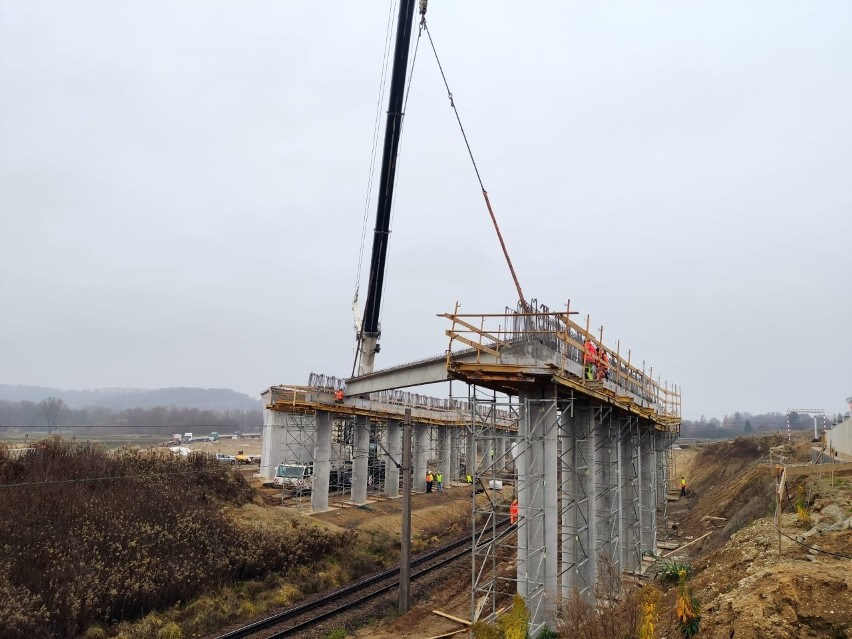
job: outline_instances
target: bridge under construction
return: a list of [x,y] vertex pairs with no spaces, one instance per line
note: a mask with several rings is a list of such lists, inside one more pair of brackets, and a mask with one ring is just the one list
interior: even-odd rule
[[[475,484],[486,487],[487,500],[473,500],[474,541],[493,532],[517,499],[518,527],[513,547],[515,568],[510,575],[498,567],[498,550],[505,556],[507,545],[475,544],[472,596],[483,617],[497,612],[506,595],[517,592],[526,598],[532,617],[532,629],[557,626],[558,602],[575,590],[591,598],[601,580],[641,569],[643,552],[654,550],[672,478],[671,446],[680,429],[680,390],[631,362],[631,352],[605,346],[598,335],[570,320],[570,309],[555,312],[543,306],[528,305],[528,310],[506,309],[502,313],[472,314],[447,313],[449,345],[444,355],[344,380],[314,374],[307,386],[273,386],[263,394],[266,402],[261,473],[271,479],[279,462],[313,465],[312,510],[317,513],[329,509],[329,477],[334,466],[352,462],[351,502],[365,505],[373,492],[393,498],[400,495],[401,423],[408,408],[413,426],[413,491],[423,491],[427,471],[441,472],[450,482],[464,481],[469,474]],[[459,392],[457,397],[439,399],[400,390],[449,380]],[[601,362],[589,362],[589,344],[599,353],[610,352],[603,375]]]
[[[435,471],[451,481],[466,479],[483,488],[484,500],[473,496],[473,555],[471,617],[495,617],[506,595],[522,594],[530,610],[532,637],[545,627],[557,628],[558,602],[576,591],[590,598],[603,578],[641,569],[643,552],[656,549],[659,507],[665,505],[671,470],[670,447],[680,428],[680,391],[632,360],[631,352],[604,344],[602,327],[597,334],[571,320],[574,310],[552,310],[525,298],[426,22],[427,0],[399,0],[380,171],[376,187],[376,218],[364,312],[356,327],[357,354],[350,380],[312,374],[306,386],[273,386],[263,393],[265,408],[261,473],[270,479],[280,463],[296,465],[296,472],[311,473],[311,505],[314,512],[327,511],[331,478],[339,485],[351,464],[351,502],[364,505],[372,491],[394,498],[400,495],[400,480],[415,491],[425,491],[427,472]],[[399,147],[405,109],[409,50],[419,12],[419,31],[411,68],[422,36],[427,36],[517,294],[517,307],[480,314],[446,313],[448,346],[441,356],[381,370],[373,370],[380,334],[379,324]],[[403,390],[450,380],[449,397],[438,399]],[[500,543],[482,543],[509,514],[517,531]],[[513,539],[514,569],[504,570],[507,545]],[[403,514],[402,555],[411,548]],[[407,589],[401,585],[400,611],[408,611]],[[391,40],[389,23],[383,68],[387,68]],[[377,114],[373,156],[379,139]],[[401,445],[412,431],[412,447]],[[401,420],[406,420],[405,438],[401,437]],[[366,201],[371,198],[372,171]]]

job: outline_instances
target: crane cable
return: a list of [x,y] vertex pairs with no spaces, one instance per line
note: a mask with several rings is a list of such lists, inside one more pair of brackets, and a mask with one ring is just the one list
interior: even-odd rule
[[421,28],[426,32],[447,92],[450,104],[455,114],[458,123],[484,199],[514,283],[524,312],[529,312],[530,308],[527,304],[501,232],[491,205],[489,197],[484,185],[457,108],[430,32],[424,16],[421,22]]

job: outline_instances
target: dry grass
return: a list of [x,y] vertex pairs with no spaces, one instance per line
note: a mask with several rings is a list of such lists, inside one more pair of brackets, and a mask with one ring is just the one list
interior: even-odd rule
[[[0,448],[0,549],[0,639],[24,637],[51,639],[75,637],[85,630],[93,637],[100,636],[96,624],[144,617],[138,628],[126,630],[127,637],[183,637],[184,629],[151,613],[192,599],[200,592],[212,592],[235,580],[247,581],[276,570],[281,576],[296,574],[307,588],[320,588],[340,577],[310,570],[317,561],[339,554],[353,542],[353,533],[329,531],[292,522],[285,526],[239,524],[223,514],[223,505],[239,506],[252,500],[252,491],[241,475],[202,456],[172,457],[130,451],[106,452],[102,447],[53,440],[24,458],[12,459]],[[232,608],[214,598],[190,611],[192,629],[215,629]],[[254,613],[246,604],[252,594],[247,590],[237,603],[245,616]]]

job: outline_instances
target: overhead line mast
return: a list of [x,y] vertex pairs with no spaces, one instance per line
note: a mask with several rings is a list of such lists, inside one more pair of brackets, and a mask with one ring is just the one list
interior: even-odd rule
[[[358,376],[373,372],[375,355],[379,350],[378,340],[380,336],[379,319],[385,271],[400,135],[404,115],[403,110],[405,83],[415,11],[415,0],[400,0],[394,53],[378,195],[378,200],[368,287],[363,319],[358,337],[360,362]],[[420,13],[425,16],[426,0],[420,0]]]

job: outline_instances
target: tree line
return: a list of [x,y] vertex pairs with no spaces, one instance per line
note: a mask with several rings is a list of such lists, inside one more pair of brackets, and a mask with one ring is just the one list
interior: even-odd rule
[[[697,420],[683,419],[681,429],[681,436],[707,439],[718,438],[725,438],[734,436],[781,431],[786,432],[787,428],[788,417],[786,413],[772,412],[761,414],[753,414],[746,412],[736,412],[731,415],[725,415],[722,420],[715,418],[708,419],[703,415]],[[790,430],[813,430],[814,422],[810,415],[791,412],[789,416]],[[826,423],[830,425],[838,423],[844,418],[839,414],[835,416],[826,415]],[[820,432],[823,427],[823,422],[820,416],[817,425]]]
[[61,398],[50,397],[40,402],[24,401],[15,402],[0,400],[0,428],[45,428],[50,432],[62,427],[75,427],[114,428],[127,427],[147,429],[172,429],[210,427],[214,429],[259,430],[263,425],[262,410],[235,410],[219,411],[194,408],[172,407],[135,408],[119,410],[102,407],[71,408]]

